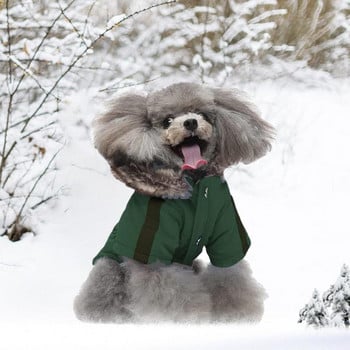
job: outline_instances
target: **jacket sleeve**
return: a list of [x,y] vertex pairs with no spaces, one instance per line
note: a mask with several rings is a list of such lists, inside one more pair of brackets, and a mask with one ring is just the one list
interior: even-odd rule
[[223,207],[219,213],[216,221],[213,233],[209,238],[206,249],[212,265],[219,267],[228,267],[233,265],[242,259],[245,255],[250,246],[250,239],[242,223],[235,206],[232,196],[230,198]]

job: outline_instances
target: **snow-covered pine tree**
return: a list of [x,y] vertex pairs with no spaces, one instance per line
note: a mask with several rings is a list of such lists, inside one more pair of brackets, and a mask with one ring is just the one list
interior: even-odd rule
[[299,323],[305,322],[306,324],[317,328],[327,326],[329,323],[329,316],[326,308],[321,297],[320,297],[319,293],[317,289],[315,289],[312,294],[310,301],[300,310],[299,315]]
[[323,299],[325,303],[331,310],[330,321],[330,325],[338,327],[350,327],[350,272],[348,266],[344,264],[341,269],[340,275],[334,285],[330,285],[332,286],[323,294]]

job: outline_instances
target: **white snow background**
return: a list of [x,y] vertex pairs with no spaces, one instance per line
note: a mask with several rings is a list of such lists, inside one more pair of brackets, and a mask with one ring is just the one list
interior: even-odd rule
[[113,178],[106,163],[93,147],[88,130],[75,125],[79,115],[90,121],[99,105],[87,90],[69,97],[61,120],[66,133],[67,145],[59,155],[57,180],[67,188],[68,194],[37,223],[38,235],[26,234],[21,241],[13,243],[3,236],[0,240],[0,350],[31,349],[139,349],[284,349],[333,349],[350,350],[350,331],[330,329],[313,330],[297,323],[299,310],[310,298],[314,288],[324,291],[337,279],[342,263],[350,264],[349,196],[350,192],[350,81],[328,79],[311,86],[285,79],[279,81],[241,84],[260,108],[264,117],[277,128],[277,136],[272,151],[264,158],[248,166],[228,169],[225,174],[243,222],[252,240],[252,246],[247,256],[256,277],[266,288],[269,296],[263,321],[256,325],[117,325],[85,324],[75,319],[72,308],[73,299],[92,267],[91,260],[102,246],[124,209],[132,190]]

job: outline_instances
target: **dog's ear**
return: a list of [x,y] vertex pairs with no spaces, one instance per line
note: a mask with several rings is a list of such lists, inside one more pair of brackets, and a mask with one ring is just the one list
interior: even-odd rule
[[273,127],[261,118],[260,114],[255,105],[250,102],[243,92],[236,89],[228,89],[216,88],[212,89],[214,93],[215,113],[216,117],[215,122],[217,130],[217,145],[218,157],[217,162],[224,167],[240,162],[249,163],[265,155],[271,148],[271,142],[275,133]]
[[142,146],[142,142],[149,141],[147,132],[150,128],[147,117],[146,97],[142,95],[133,93],[128,93],[117,98],[109,102],[106,112],[95,119],[93,123],[94,142],[96,147],[99,151],[107,160],[111,160],[116,154],[127,153],[135,158],[141,158],[144,160],[149,160],[149,155],[141,155]]

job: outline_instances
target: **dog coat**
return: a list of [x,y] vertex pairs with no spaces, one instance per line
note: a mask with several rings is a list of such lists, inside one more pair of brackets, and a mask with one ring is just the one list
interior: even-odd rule
[[227,267],[235,264],[244,257],[250,245],[250,240],[238,214],[227,184],[220,176],[208,176],[194,183],[191,179],[187,179],[193,187],[192,196],[188,199],[164,199],[145,195],[135,192],[130,199],[119,221],[113,230],[103,248],[93,260],[94,264],[99,257],[108,257],[121,262],[123,256],[148,264],[158,262],[169,264],[174,262],[191,266],[193,261],[205,247],[212,264],[219,267]]

